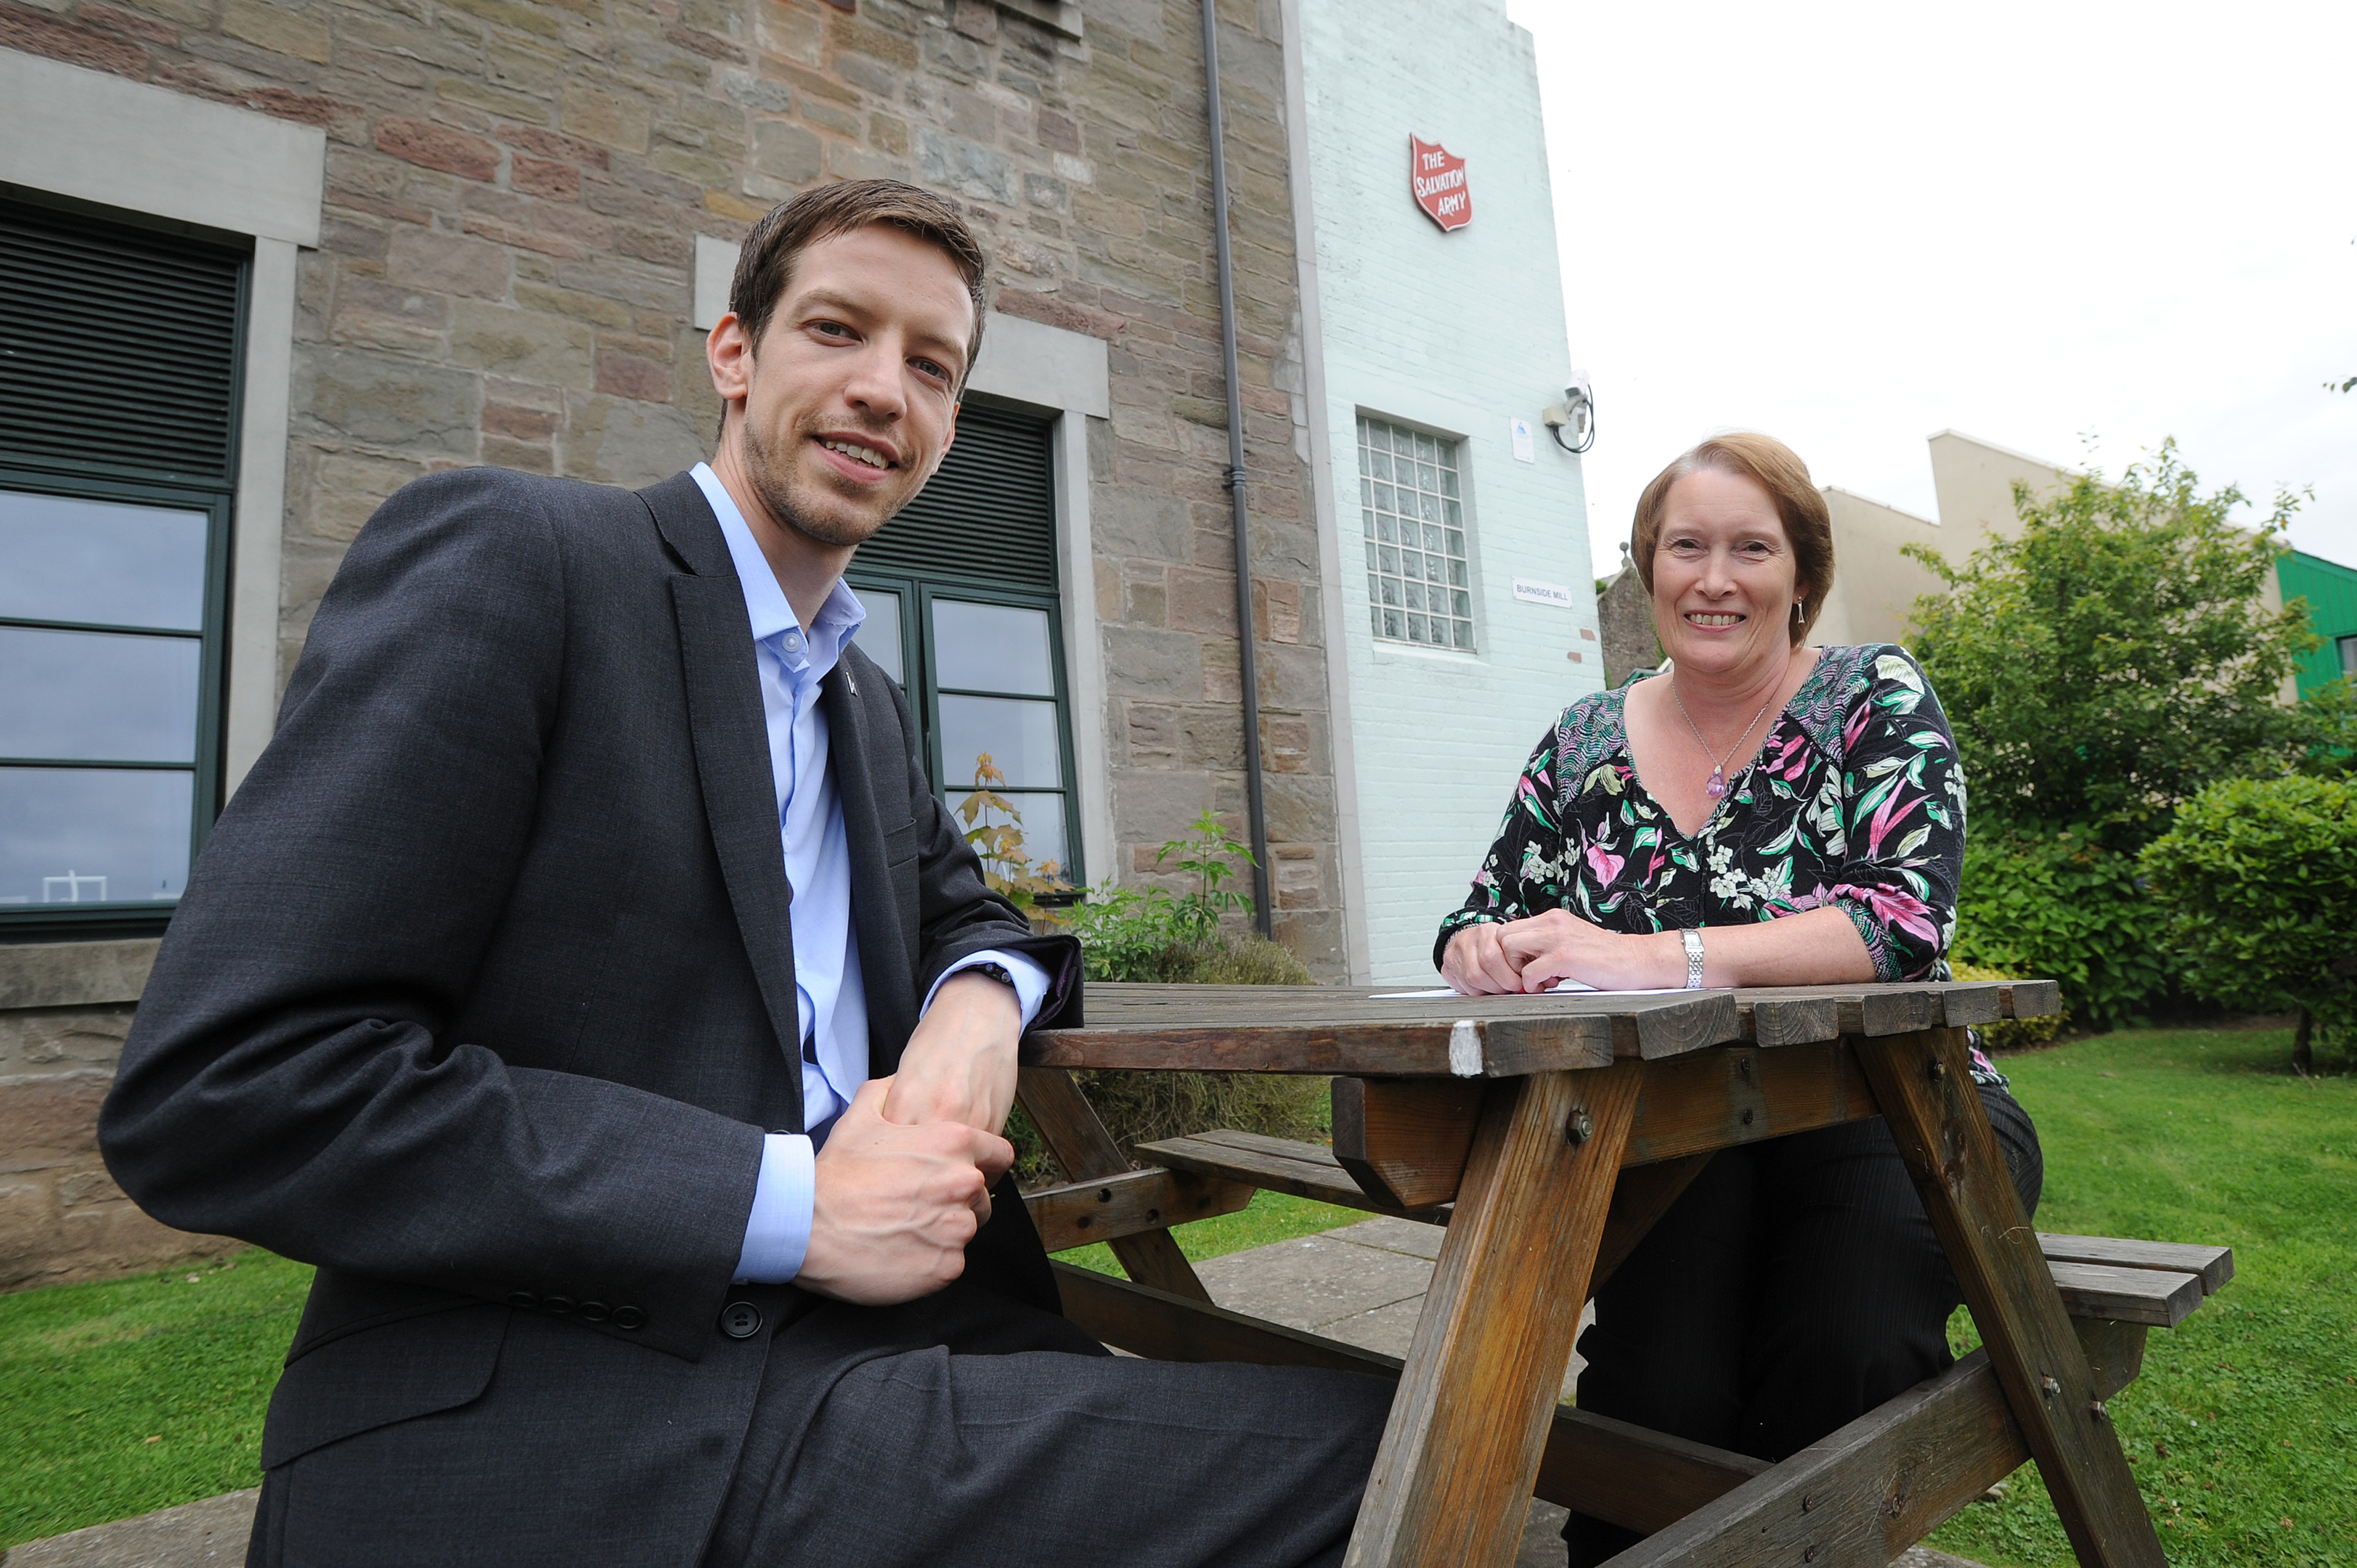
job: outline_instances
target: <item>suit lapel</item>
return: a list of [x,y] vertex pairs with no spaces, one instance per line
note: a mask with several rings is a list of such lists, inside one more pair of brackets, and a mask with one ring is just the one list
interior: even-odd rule
[[[641,493],[664,537],[693,573],[670,578],[686,686],[688,714],[703,800],[724,880],[780,1048],[790,1062],[799,1062],[800,1044],[791,929],[791,888],[784,871],[766,723],[748,617],[719,525],[692,478],[683,475]],[[799,1126],[799,1071],[790,1074],[794,1085]]]

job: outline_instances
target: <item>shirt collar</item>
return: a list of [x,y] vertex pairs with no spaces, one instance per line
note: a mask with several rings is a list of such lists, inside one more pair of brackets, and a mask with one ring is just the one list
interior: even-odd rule
[[800,623],[736,502],[708,463],[698,463],[691,471],[721,527],[743,594],[755,642],[770,644],[790,669],[806,660],[813,679],[823,679],[838,661],[842,649],[852,639],[866,618],[865,607],[839,577],[802,639],[807,645],[802,659],[796,659],[783,646],[783,633],[802,631]]

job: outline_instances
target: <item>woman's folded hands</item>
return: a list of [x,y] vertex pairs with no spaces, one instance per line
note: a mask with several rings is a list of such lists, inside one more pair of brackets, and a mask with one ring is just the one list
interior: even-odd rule
[[1455,935],[1445,952],[1441,974],[1451,988],[1468,995],[1542,992],[1566,978],[1598,989],[1617,990],[1674,986],[1684,983],[1684,961],[1675,932],[1629,936],[1609,931],[1559,908],[1510,922],[1488,921],[1468,926]]

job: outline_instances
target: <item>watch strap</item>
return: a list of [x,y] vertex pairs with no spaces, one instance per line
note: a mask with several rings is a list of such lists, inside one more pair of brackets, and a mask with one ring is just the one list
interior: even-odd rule
[[1687,970],[1684,989],[1702,989],[1705,958],[1703,940],[1699,929],[1688,928],[1682,930],[1680,934],[1685,954]]

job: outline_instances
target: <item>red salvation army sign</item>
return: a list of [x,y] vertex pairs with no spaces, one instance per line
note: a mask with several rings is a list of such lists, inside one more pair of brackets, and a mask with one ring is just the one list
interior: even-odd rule
[[1439,145],[1426,143],[1411,134],[1412,188],[1417,204],[1442,231],[1455,231],[1469,224],[1472,214],[1464,158],[1452,156]]

